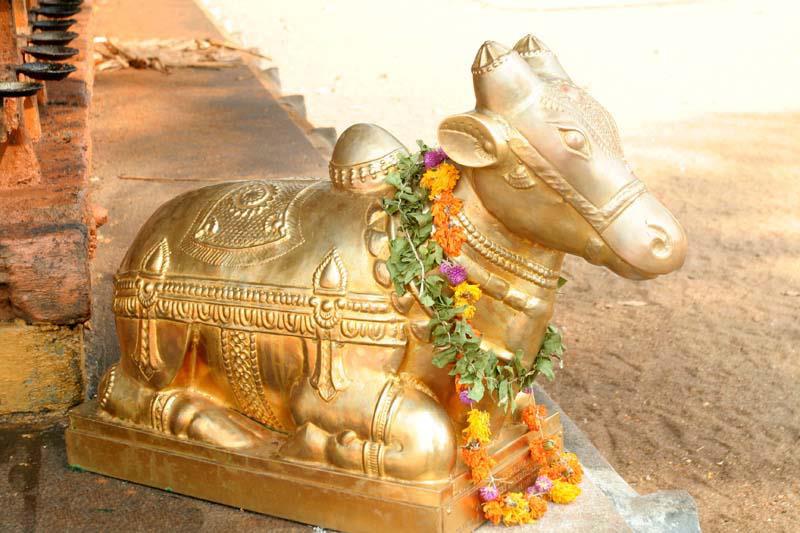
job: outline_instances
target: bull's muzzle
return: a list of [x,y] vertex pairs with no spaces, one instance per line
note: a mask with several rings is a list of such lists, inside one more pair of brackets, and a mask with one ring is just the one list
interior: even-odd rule
[[687,249],[687,238],[681,226],[666,207],[650,194],[646,192],[638,197],[615,217],[600,234],[602,238],[615,255],[647,278],[672,272],[683,266]]

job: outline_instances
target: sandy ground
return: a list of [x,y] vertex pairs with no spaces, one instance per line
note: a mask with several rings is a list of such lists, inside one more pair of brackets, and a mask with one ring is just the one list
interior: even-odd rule
[[566,265],[570,283],[564,288],[555,320],[565,329],[570,350],[565,369],[548,389],[628,481],[641,493],[670,488],[685,488],[697,499],[705,531],[799,531],[800,422],[798,342],[800,338],[800,155],[800,97],[797,93],[797,10],[791,3],[690,1],[652,2],[630,0],[614,5],[598,1],[448,0],[435,3],[411,0],[402,3],[301,1],[206,0],[206,7],[230,33],[270,55],[280,70],[285,92],[306,95],[311,122],[341,130],[359,120],[380,123],[408,143],[421,136],[430,141],[441,117],[473,106],[469,66],[480,41],[492,39],[511,44],[524,33],[534,31],[557,51],[576,82],[588,88],[618,118],[631,164],[686,227],[692,247],[684,269],[677,273],[645,284],[623,280],[572,257]]

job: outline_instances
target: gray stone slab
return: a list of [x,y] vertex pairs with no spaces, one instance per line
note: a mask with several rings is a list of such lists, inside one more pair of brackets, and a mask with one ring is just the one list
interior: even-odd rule
[[532,524],[510,528],[500,525],[496,526],[489,524],[482,526],[478,531],[482,533],[496,532],[494,533],[519,531],[530,532],[540,532],[563,531],[582,533],[620,533],[632,530],[610,500],[590,479],[585,479],[580,485],[582,492],[575,501],[567,505],[548,503],[548,510],[544,516]]
[[638,533],[692,533],[700,531],[698,510],[694,499],[685,491],[660,491],[646,495],[640,495],[620,476],[579,428],[541,388],[537,387],[535,393],[536,401],[547,406],[550,412],[560,412],[564,435],[564,447],[577,454],[584,468],[586,481],[596,485],[631,529]]

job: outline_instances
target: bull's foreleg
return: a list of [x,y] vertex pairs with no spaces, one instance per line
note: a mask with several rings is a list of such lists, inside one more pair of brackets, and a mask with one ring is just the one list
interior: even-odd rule
[[98,399],[101,410],[121,420],[171,435],[223,447],[237,449],[257,447],[270,440],[269,430],[234,409],[229,398],[221,392],[220,383],[209,379],[208,354],[212,349],[218,361],[222,358],[218,353],[221,345],[219,329],[159,320],[118,318],[117,325],[122,355],[120,363],[109,369],[100,384]]
[[271,438],[269,431],[256,422],[230,408],[215,401],[203,393],[187,388],[169,388],[158,391],[130,376],[116,365],[109,370],[101,385],[99,397],[101,408],[111,416],[170,435],[226,448],[243,449],[260,447]]
[[226,448],[239,449],[257,448],[270,440],[270,432],[256,422],[228,407],[220,404],[201,393],[186,389],[162,391],[155,395],[151,404],[151,424],[156,429],[175,436]]

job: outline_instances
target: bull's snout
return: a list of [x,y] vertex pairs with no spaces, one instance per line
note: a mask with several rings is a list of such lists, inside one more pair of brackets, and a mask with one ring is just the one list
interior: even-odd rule
[[687,248],[687,238],[681,226],[665,206],[648,192],[639,197],[612,221],[601,233],[602,238],[613,253],[644,277],[652,277],[673,272],[682,266],[685,259]]

